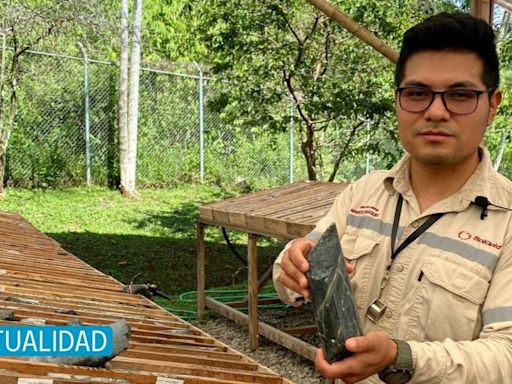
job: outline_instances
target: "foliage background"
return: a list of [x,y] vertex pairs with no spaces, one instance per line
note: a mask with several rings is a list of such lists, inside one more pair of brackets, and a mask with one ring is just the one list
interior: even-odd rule
[[[371,168],[388,168],[401,154],[394,127],[392,78],[393,66],[372,49],[329,20],[304,0],[227,2],[219,0],[146,0],[144,14],[143,65],[157,71],[143,71],[141,89],[138,182],[141,187],[165,187],[200,181],[199,162],[198,64],[206,76],[216,80],[205,80],[205,183],[226,186],[243,177],[254,190],[289,182],[289,131],[293,114],[294,179],[353,180]],[[83,63],[61,55],[81,56],[78,42],[83,44],[91,58],[106,62],[89,64],[91,111],[93,183],[113,187],[118,185],[117,116],[118,3],[114,2],[92,2],[82,5],[70,0],[48,1],[32,0],[22,2],[35,11],[52,7],[63,15],[75,6],[82,7],[76,22],[53,33],[34,47],[38,50],[57,53],[59,58],[26,53],[20,60],[21,76],[19,84],[18,113],[8,153],[5,181],[12,186],[55,188],[83,184],[85,180],[83,81]],[[340,9],[394,47],[398,49],[400,36],[408,27],[427,16],[442,10],[466,9],[468,2],[433,0],[333,1]],[[486,143],[495,156],[503,133],[507,134],[510,105],[507,99],[512,46],[508,23],[500,24],[503,13],[497,9],[495,26],[500,35],[504,102],[494,125],[487,134]],[[512,152],[507,144],[501,169],[508,176],[512,175]],[[17,0],[1,6],[11,10],[15,17]],[[33,31],[21,31],[28,40]],[[158,70],[187,76],[172,75]]]

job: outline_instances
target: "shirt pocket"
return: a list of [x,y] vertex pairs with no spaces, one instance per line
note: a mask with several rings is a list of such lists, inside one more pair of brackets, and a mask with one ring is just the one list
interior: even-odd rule
[[348,233],[343,236],[341,240],[341,244],[342,252],[346,262],[350,264],[354,267],[354,272],[349,275],[351,281],[354,298],[357,307],[360,311],[365,307],[368,300],[369,290],[369,282],[375,262],[375,257],[372,257],[374,249],[380,244],[381,239],[377,237],[356,232],[357,233]]
[[464,340],[472,340],[477,338],[482,326],[481,315],[481,308],[486,297],[489,286],[490,274],[487,280],[474,270],[463,264],[440,258],[429,257],[421,269],[416,306],[424,307],[417,311],[424,314],[424,339],[431,341],[449,338],[455,341]]

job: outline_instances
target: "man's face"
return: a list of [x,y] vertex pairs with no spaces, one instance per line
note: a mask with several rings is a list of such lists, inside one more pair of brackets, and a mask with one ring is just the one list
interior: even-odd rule
[[[481,143],[487,126],[492,122],[501,98],[501,93],[497,90],[491,97],[486,93],[479,96],[477,109],[472,113],[465,115],[459,115],[449,112],[445,107],[439,95],[435,97],[433,102],[427,110],[417,113],[408,112],[403,110],[398,103],[398,92],[396,96],[396,113],[401,143],[406,151],[411,154],[413,162],[429,166],[442,166],[449,167],[473,162],[477,154],[477,148]],[[483,63],[475,53],[444,50],[446,51],[423,51],[412,55],[405,64],[404,77],[399,87],[417,86],[437,91],[443,91],[451,89],[470,89],[483,91],[487,89],[481,78],[483,71]]]

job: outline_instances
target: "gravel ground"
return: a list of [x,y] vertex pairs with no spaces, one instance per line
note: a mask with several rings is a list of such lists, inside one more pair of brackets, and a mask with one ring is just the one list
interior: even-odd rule
[[[248,331],[246,327],[240,326],[232,321],[214,314],[211,318],[201,321],[195,321],[194,325],[219,340],[245,355],[250,357],[284,377],[298,384],[323,384],[327,382],[315,371],[313,362],[301,357],[295,353],[262,337],[259,341],[259,348],[254,352],[249,352],[248,341]],[[296,309],[290,308],[279,310],[272,310],[260,311],[259,320],[278,327],[303,325],[314,323],[311,308],[307,307],[303,310],[297,311]],[[318,345],[317,335],[305,335],[300,338],[312,344]]]

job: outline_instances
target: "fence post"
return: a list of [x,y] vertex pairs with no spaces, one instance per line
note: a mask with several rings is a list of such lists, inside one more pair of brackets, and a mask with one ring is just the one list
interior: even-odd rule
[[84,47],[80,41],[78,44],[82,51],[84,59],[83,58],[84,64],[84,108],[85,130],[85,144],[86,176],[86,180],[87,186],[91,186],[90,154],[90,120],[89,116],[90,112],[89,101],[89,94],[88,71],[88,58],[87,53]]
[[293,128],[294,122],[294,105],[293,98],[290,98],[290,115],[289,138],[289,183],[293,183],[294,177],[294,126]]
[[199,127],[200,159],[200,182],[204,184],[204,111],[203,88],[203,72],[200,66],[195,62],[193,62],[199,72]]

